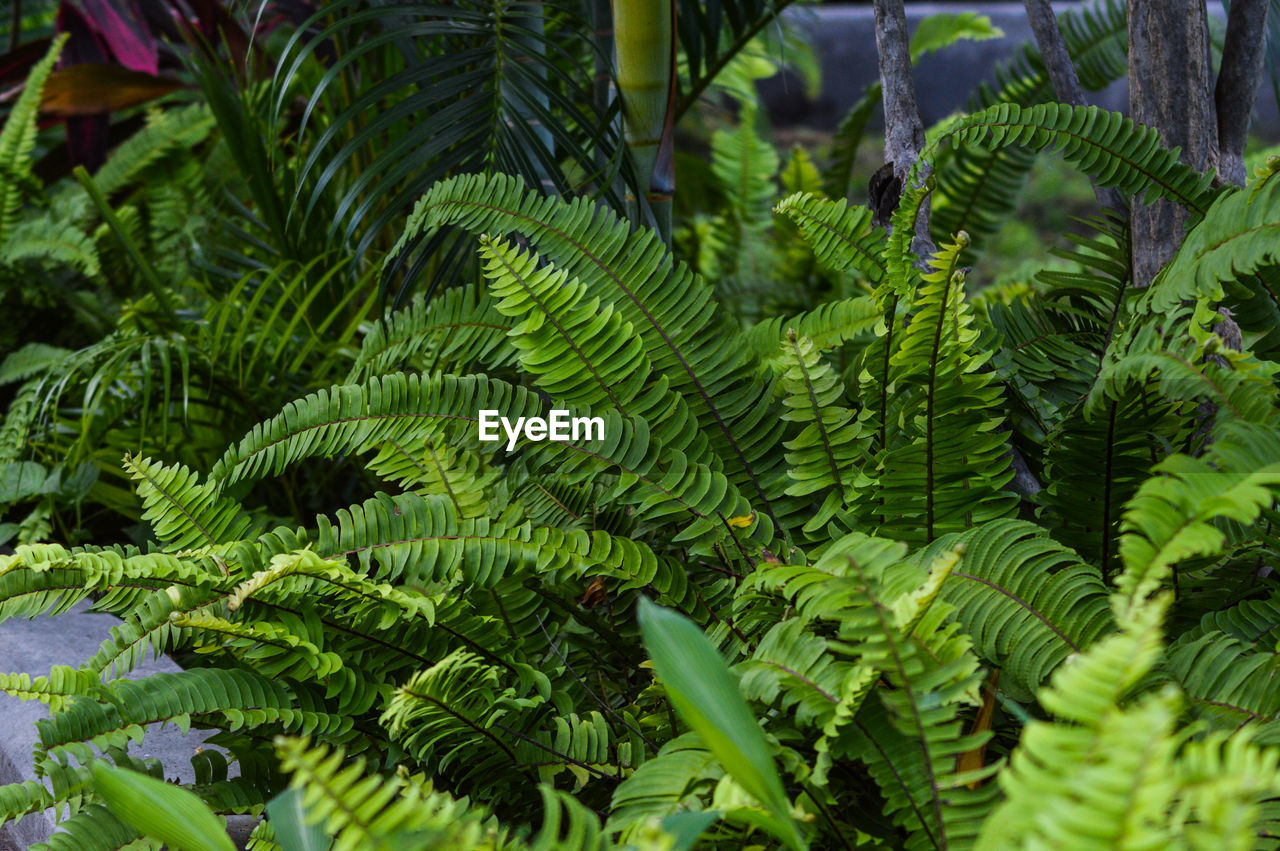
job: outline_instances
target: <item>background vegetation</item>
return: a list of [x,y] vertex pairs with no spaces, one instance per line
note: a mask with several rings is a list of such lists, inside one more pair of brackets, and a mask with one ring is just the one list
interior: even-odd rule
[[[0,691],[47,704],[31,782],[0,787],[0,823],[55,807],[61,823],[47,848],[229,848],[222,816],[255,815],[251,848],[1126,847],[1246,848],[1278,845],[1277,551],[1280,159],[1232,130],[1265,77],[1267,3],[1236,1],[1225,33],[1200,33],[1217,75],[1240,73],[1207,133],[1220,173],[1164,146],[1171,127],[1145,127],[1083,101],[1145,58],[1128,23],[1144,4],[1099,0],[1056,18],[956,115],[926,130],[909,102],[911,62],[994,30],[977,14],[938,15],[907,40],[899,3],[876,0],[881,77],[828,140],[782,145],[756,102],[754,83],[787,63],[812,79],[817,62],[767,2],[161,3],[18,4],[0,74],[7,96],[0,146],[0,290],[7,310],[0,445],[0,619],[62,613],[83,602],[122,619],[92,658],[42,675],[0,674]],[[604,418],[605,439],[501,445],[477,440],[478,410],[533,417],[556,406]],[[166,782],[175,768],[138,758],[136,744],[158,722],[213,731],[188,783]],[[125,676],[149,653],[170,653],[181,673]],[[1142,210],[1186,221],[1152,237]],[[865,132],[883,108],[884,137]],[[1214,101],[1207,74],[1193,94]]]

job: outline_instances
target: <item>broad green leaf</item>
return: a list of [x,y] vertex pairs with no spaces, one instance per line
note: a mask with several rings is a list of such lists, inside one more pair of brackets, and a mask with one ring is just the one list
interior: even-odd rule
[[225,832],[224,823],[194,793],[163,781],[132,771],[97,762],[92,769],[96,790],[113,814],[145,835],[162,841],[173,851],[235,851],[235,846]]
[[791,848],[804,848],[805,844],[790,814],[790,806],[763,734],[740,690],[738,683],[711,643],[693,623],[681,615],[640,598],[639,620],[645,643],[652,657],[657,672],[676,711],[702,739],[730,775],[778,819],[773,829]]
[[283,851],[325,851],[331,847],[333,841],[327,836],[319,819],[312,823],[308,823],[302,789],[291,787],[272,799],[266,806],[266,814],[274,831],[275,839]]
[[912,63],[916,62],[925,55],[947,47],[961,40],[986,40],[1004,37],[1004,31],[993,25],[989,17],[970,11],[956,13],[941,13],[930,16],[921,21],[912,37],[909,50]]

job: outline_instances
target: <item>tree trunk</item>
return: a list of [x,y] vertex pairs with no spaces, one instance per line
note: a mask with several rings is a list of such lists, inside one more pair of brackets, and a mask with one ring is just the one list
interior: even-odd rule
[[1215,106],[1217,111],[1220,170],[1222,178],[1242,187],[1247,178],[1243,157],[1252,112],[1262,74],[1267,15],[1269,0],[1233,0],[1230,5],[1222,62],[1215,90]]
[[[1135,122],[1158,128],[1167,147],[1181,147],[1181,160],[1197,170],[1205,171],[1217,167],[1217,124],[1212,93],[1213,85],[1209,49],[1206,0],[1129,0],[1128,23],[1130,112]],[[1149,284],[1157,272],[1172,258],[1182,240],[1188,213],[1170,201],[1159,201],[1149,207],[1135,203],[1132,212],[1133,282],[1140,287]]]
[[[873,0],[876,42],[881,82],[885,122],[885,157],[887,166],[891,167],[896,184],[895,193],[905,189],[909,173],[918,159],[924,143],[924,128],[918,111],[909,50],[909,40],[905,17],[904,0]],[[922,259],[933,253],[935,248],[929,233],[929,204],[922,205],[916,224],[916,237],[913,248]],[[928,177],[930,169],[926,167],[920,174],[921,180]],[[896,199],[888,206],[896,206]]]
[[[1024,0],[1035,41],[1048,72],[1057,100],[1075,106],[1087,106],[1087,101],[1076,70],[1069,55],[1058,21],[1049,0]],[[1105,208],[1123,215],[1127,209],[1124,197],[1113,188],[1100,187],[1095,184],[1094,190],[1099,203]]]

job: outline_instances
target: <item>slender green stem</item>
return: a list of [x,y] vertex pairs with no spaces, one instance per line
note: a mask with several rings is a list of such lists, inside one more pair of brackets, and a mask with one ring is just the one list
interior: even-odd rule
[[134,263],[160,307],[171,321],[177,318],[174,309],[166,294],[154,269],[147,261],[137,246],[124,229],[107,199],[83,166],[77,166],[74,171],[74,175],[84,188],[107,225],[120,241]]

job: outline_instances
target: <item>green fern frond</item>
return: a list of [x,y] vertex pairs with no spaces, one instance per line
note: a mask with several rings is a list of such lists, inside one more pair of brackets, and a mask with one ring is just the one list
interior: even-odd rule
[[822,177],[811,153],[801,145],[794,145],[789,158],[779,174],[779,180],[786,193],[807,192],[822,193]]
[[746,342],[757,355],[763,366],[776,373],[780,371],[782,355],[786,350],[786,331],[793,328],[797,335],[809,340],[817,352],[823,353],[836,349],[850,341],[870,336],[883,318],[881,309],[874,298],[866,295],[824,303],[805,313],[790,317],[774,317],[758,323],[746,333]]
[[[965,532],[941,537],[914,557],[923,566],[950,550],[963,547],[964,554],[943,585],[942,597],[956,608],[958,620],[973,639],[976,652],[996,667],[1029,698],[1064,660],[1085,649],[1113,628],[1108,601],[1108,591],[1097,568],[1081,561],[1075,552],[1049,538],[1039,526],[1020,520],[997,520]],[[1002,688],[1010,685],[1002,676]]]
[[494,818],[486,810],[398,775],[388,777],[366,772],[364,758],[347,762],[344,752],[322,743],[313,744],[307,739],[278,738],[275,745],[284,771],[292,775],[291,786],[302,791],[306,820],[323,824],[327,834],[334,837],[333,851],[388,851],[408,847],[445,847],[495,849],[512,847]]
[[[367,452],[391,440],[409,444],[415,434],[444,435],[451,441],[474,446],[479,411],[490,409],[511,420],[544,413],[540,399],[525,389],[481,376],[427,378],[398,374],[370,379],[363,385],[340,385],[289,404],[281,414],[259,425],[215,465],[208,478],[222,487],[278,471],[301,458]],[[574,484],[614,469],[620,477],[614,491],[651,519],[688,512],[693,522],[675,540],[720,539],[726,536],[761,546],[773,540],[773,530],[767,519],[757,515],[722,475],[666,449],[651,437],[643,420],[624,420],[615,411],[605,411],[604,438],[524,444],[531,469],[554,464],[563,480]],[[730,518],[747,518],[746,526],[732,526]]]
[[58,825],[58,830],[45,842],[31,845],[32,851],[117,851],[122,848],[159,850],[162,846],[158,841],[142,839],[139,845],[140,833],[120,820],[101,803],[92,803]]
[[543,785],[538,788],[542,796],[544,816],[542,826],[530,844],[531,851],[602,851],[614,847],[602,830],[598,816],[575,798],[561,791]]
[[715,304],[712,288],[682,264],[675,262],[653,231],[631,232],[627,223],[583,197],[569,203],[528,193],[521,180],[498,176],[463,176],[441,182],[420,200],[393,254],[397,254],[414,240],[452,224],[473,233],[521,233],[541,256],[580,282],[588,295],[613,306],[641,339],[656,376],[666,376],[672,390],[684,396],[730,479],[779,531],[787,528],[781,520],[796,508],[781,494],[786,487],[780,443],[785,427],[774,410],[772,389],[758,377],[730,317]]
[[957,269],[958,255],[967,241],[963,235],[954,243],[941,247],[915,296],[911,318],[889,358],[888,387],[892,389],[884,419],[897,427],[889,429],[877,476],[878,485],[867,498],[863,512],[877,516],[884,533],[910,540],[928,541],[938,535],[1009,515],[1016,507],[1016,497],[1001,490],[1012,477],[1004,442],[997,428],[999,391],[983,368],[989,356],[980,350],[972,314],[964,299],[964,274]]
[[216,121],[205,104],[193,104],[179,109],[148,110],[145,125],[116,147],[106,162],[94,175],[94,181],[104,195],[112,195],[138,179],[146,170],[175,153],[185,154],[198,145],[216,129]]
[[58,364],[71,352],[67,349],[38,342],[32,342],[8,354],[0,364],[0,384],[8,384],[29,379]]
[[1274,722],[1280,714],[1280,658],[1272,651],[1250,647],[1234,637],[1215,631],[1208,631],[1193,640],[1180,640],[1171,645],[1166,655],[1166,665],[1169,673],[1185,692],[1194,715],[1214,728],[1230,732],[1238,729],[1243,724],[1253,722],[1266,725],[1267,737],[1274,744],[1277,730]]
[[487,370],[498,370],[514,362],[516,353],[507,336],[513,323],[497,311],[486,291],[479,285],[450,288],[429,300],[416,299],[408,307],[389,313],[366,333],[346,382],[353,383],[392,372],[406,364],[418,366],[428,372],[443,371],[469,372],[476,365]]
[[99,610],[111,612],[128,611],[140,599],[155,591],[170,587],[204,589],[214,586],[223,576],[213,559],[201,558],[182,559],[166,553],[143,554],[127,550],[69,550],[59,545],[21,545],[10,555],[0,555],[0,620],[12,617],[31,617],[46,612],[59,615],[94,592],[105,592],[95,605]]
[[448,445],[443,439],[425,436],[407,446],[393,439],[387,441],[373,458],[367,461],[365,466],[380,478],[425,495],[432,494],[447,497],[460,517],[479,517],[490,513],[497,514],[499,505],[490,503],[491,492],[503,477],[501,468],[489,465],[481,453]]
[[444,433],[455,439],[475,438],[479,410],[492,409],[513,420],[542,414],[542,405],[530,391],[482,376],[462,378],[447,376],[428,378],[400,373],[375,377],[359,385],[337,385],[286,405],[280,414],[261,423],[219,459],[210,472],[209,480],[224,488],[244,480],[279,474],[286,466],[304,457],[330,457],[340,454],[369,452],[390,440],[411,444],[410,436],[420,433]]
[[1160,654],[1160,621],[1168,600],[1136,609],[1123,631],[1100,641],[1057,671],[1040,696],[1040,702],[1061,721],[1030,721],[1008,768],[999,779],[1007,798],[986,822],[981,839],[983,847],[1014,847],[1075,837],[1084,842],[1082,814],[1088,811],[1087,836],[1110,847],[1127,847],[1140,836],[1163,845],[1174,839],[1167,829],[1166,813],[1176,794],[1175,748],[1176,694],[1151,694],[1129,709],[1120,709],[1120,700],[1154,665]]
[[48,674],[33,678],[26,673],[0,674],[0,692],[26,700],[36,699],[50,707],[50,711],[55,713],[61,710],[70,699],[96,690],[100,684],[98,676],[95,672],[56,664]]
[[794,222],[820,264],[835,272],[857,271],[873,286],[878,286],[885,276],[886,268],[881,255],[885,234],[884,230],[873,225],[871,211],[864,207],[850,205],[843,199],[833,201],[807,193],[796,193],[784,199],[776,206],[775,211],[788,217]]
[[1280,773],[1277,769],[1279,753],[1275,747],[1262,748],[1255,730],[1247,728],[1226,733],[1218,733],[1187,744],[1179,757],[1179,782],[1182,802],[1190,813],[1185,823],[1187,832],[1200,847],[1246,851],[1257,846],[1260,837],[1274,835],[1274,811],[1267,812],[1266,807],[1280,783]]
[[923,585],[895,600],[856,564],[850,561],[848,572],[853,598],[863,600],[840,629],[842,639],[853,642],[859,659],[881,672],[892,688],[879,690],[880,704],[868,702],[850,724],[851,741],[842,741],[836,753],[846,750],[863,760],[886,798],[886,812],[909,831],[908,848],[963,846],[972,842],[996,799],[992,784],[966,788],[995,772],[991,766],[966,776],[957,772],[959,754],[981,745],[987,736],[963,734],[959,709],[977,703],[978,665],[968,639],[954,623],[946,625],[949,607],[933,600],[959,557],[954,551],[935,560]]
[[1275,264],[1280,257],[1276,249],[1280,232],[1280,180],[1271,178],[1247,191],[1227,192],[1217,198],[1202,220],[1187,235],[1173,260],[1156,280],[1140,304],[1139,308],[1156,314],[1166,312],[1183,301],[1204,298],[1217,302],[1223,299],[1223,283],[1243,278]]
[[14,395],[0,423],[0,461],[14,461],[29,449],[28,435],[38,414],[39,379],[31,379],[22,384]]
[[83,233],[75,223],[55,220],[46,216],[33,216],[26,218],[12,227],[5,242],[0,242],[0,263],[11,265],[33,260],[69,267],[92,279],[100,279],[101,267],[97,247],[92,239]]
[[[931,208],[931,229],[938,242],[963,229],[974,239],[970,251],[980,249],[984,240],[1014,208],[1022,185],[1036,158],[1028,152],[1014,147],[990,151],[954,147],[939,156],[935,164],[938,186]],[[1126,5],[1120,0],[1103,0],[1054,12],[1067,50],[1085,91],[1099,91],[1128,73]],[[977,112],[1005,101],[1028,107],[1055,98],[1045,63],[1032,45],[1026,45],[1007,63],[996,64],[992,84],[982,83],[967,104],[967,112]]]
[[[1174,201],[1189,210],[1197,221],[1203,217],[1221,190],[1211,186],[1212,175],[1202,174],[1181,163],[1174,152],[1163,147],[1157,130],[1137,125],[1120,113],[1104,111],[1092,106],[1080,107],[1051,103],[1025,108],[1013,103],[1002,103],[977,113],[954,119],[933,135],[919,162],[927,164],[942,143],[978,150],[995,150],[1015,146],[1036,152],[1055,147],[1067,161],[1094,179],[1098,186],[1114,187],[1149,204],[1159,197]],[[905,284],[914,261],[911,246],[914,223],[925,200],[937,184],[918,179],[924,165],[915,165],[894,216],[886,256],[890,277]]]
[[10,112],[0,133],[0,247],[7,244],[16,225],[24,194],[34,179],[30,158],[36,142],[37,119],[43,88],[69,36],[63,33],[53,41],[46,55],[33,66],[27,75],[22,91]]
[[123,614],[123,622],[111,628],[109,637],[105,639],[96,653],[81,666],[101,676],[122,677],[142,662],[149,655],[153,658],[182,646],[186,640],[186,633],[176,625],[171,616],[176,612],[193,611],[211,603],[218,594],[211,586],[184,587],[179,585],[170,586],[144,597]]
[[537,267],[537,256],[518,250],[505,241],[494,241],[482,236],[480,253],[497,310],[509,318],[528,317],[509,331],[525,371],[537,377],[537,384],[555,400],[588,410],[611,408],[629,418],[640,418],[650,423],[654,434],[666,447],[685,453],[693,462],[711,463],[709,447],[683,399],[667,390],[666,380],[651,381],[651,367],[639,337],[616,309],[597,298],[589,298],[584,286],[553,266]]
[[868,466],[872,436],[862,430],[853,411],[844,406],[845,387],[808,338],[797,337],[795,329],[788,329],[787,338],[782,342],[781,383],[784,393],[785,419],[803,425],[801,433],[786,443],[788,470],[792,483],[787,492],[794,496],[809,497],[821,505],[803,528],[811,533],[821,528],[832,516],[852,504],[857,493],[871,484],[864,471]]
[[1124,512],[1120,550],[1125,569],[1117,580],[1118,595],[1112,603],[1119,619],[1127,616],[1168,579],[1178,562],[1192,556],[1216,555],[1226,542],[1225,532],[1214,522],[1222,518],[1250,525],[1263,507],[1272,506],[1280,483],[1280,441],[1275,430],[1233,420],[1216,431],[1214,444],[1203,458],[1172,455],[1155,468],[1158,474],[1144,482]]
[[210,547],[254,537],[259,530],[239,504],[219,494],[216,488],[199,482],[198,476],[183,465],[166,466],[147,458],[127,456],[124,461],[125,469],[137,484],[137,493],[143,503],[143,518],[150,523],[159,541],[172,550],[186,550],[201,547]]
[[591,778],[617,778],[623,765],[629,763],[629,746],[614,742],[602,717],[594,712],[595,722],[560,716],[556,732],[540,732],[531,721],[543,699],[535,694],[523,694],[500,684],[497,670],[467,652],[455,652],[403,684],[389,701],[381,719],[394,739],[418,760],[443,776],[486,780],[486,787],[506,790],[504,797],[519,794],[519,789],[540,779],[547,781],[566,768],[578,774],[581,783]]
[[194,716],[224,724],[231,730],[244,726],[278,725],[277,730],[340,734],[352,720],[299,709],[292,694],[279,682],[242,669],[195,668],[174,674],[160,673],[141,680],[121,679],[106,685],[94,698],[75,701],[58,713],[36,723],[39,731],[38,762],[66,753],[76,754],[83,764],[93,752],[86,746],[125,748],[130,740],[141,741],[144,726],[162,719],[186,727]]
[[744,249],[751,250],[742,240],[753,233],[758,233],[767,227],[770,207],[777,191],[774,181],[780,166],[780,160],[774,146],[756,131],[757,112],[751,108],[741,111],[736,127],[717,130],[711,137],[711,170],[724,190],[730,216],[739,229],[739,243]]
[[187,613],[177,612],[170,619],[175,626],[197,635],[195,649],[200,652],[202,634],[210,633],[217,636],[212,646],[244,661],[246,665],[268,677],[304,681],[309,680],[324,683],[344,666],[341,658],[300,636],[289,627],[263,620],[248,623],[231,621],[205,612]]

